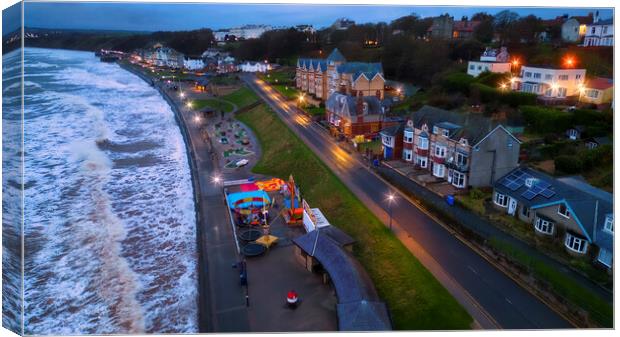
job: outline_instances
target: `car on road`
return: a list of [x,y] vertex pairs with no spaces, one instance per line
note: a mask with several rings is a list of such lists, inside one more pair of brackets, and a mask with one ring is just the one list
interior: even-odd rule
[[250,162],[246,159],[242,159],[242,160],[237,161],[235,165],[238,167],[241,167],[246,165]]

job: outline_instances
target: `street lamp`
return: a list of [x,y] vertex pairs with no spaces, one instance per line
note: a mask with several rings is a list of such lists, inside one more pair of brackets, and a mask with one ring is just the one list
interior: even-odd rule
[[191,102],[187,102],[186,105],[187,108],[190,109],[192,108],[192,103]]
[[182,92],[179,94],[180,98],[184,98],[185,96],[184,92]]
[[390,232],[392,229],[392,206],[395,201],[395,195],[391,193],[389,193],[386,199],[387,203],[388,203],[389,217],[389,224]]
[[221,182],[221,178],[220,176],[216,174],[216,176],[215,174],[212,178],[212,182],[216,184],[219,184]]

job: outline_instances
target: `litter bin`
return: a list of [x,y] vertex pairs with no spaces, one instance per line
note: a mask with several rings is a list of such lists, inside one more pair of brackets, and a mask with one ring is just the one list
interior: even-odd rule
[[454,195],[447,195],[446,198],[446,202],[449,204],[447,205],[453,206],[455,201]]

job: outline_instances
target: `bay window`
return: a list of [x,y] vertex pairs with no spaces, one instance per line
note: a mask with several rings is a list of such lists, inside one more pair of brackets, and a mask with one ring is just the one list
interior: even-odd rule
[[580,238],[569,233],[566,234],[565,243],[565,247],[572,251],[580,254],[584,254],[586,252],[587,248],[587,243],[586,239],[582,238]]
[[535,224],[535,230],[540,233],[544,234],[549,235],[553,234],[554,225],[551,221],[537,217]]

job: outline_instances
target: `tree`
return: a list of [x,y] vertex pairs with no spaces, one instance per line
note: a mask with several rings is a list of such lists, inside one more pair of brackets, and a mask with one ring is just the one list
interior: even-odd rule
[[494,22],[495,28],[498,33],[500,37],[500,42],[504,43],[510,40],[510,38],[514,33],[514,26],[518,19],[519,19],[519,15],[516,13],[508,10],[504,10],[494,15]]
[[543,32],[545,29],[541,19],[533,15],[529,15],[521,18],[514,24],[514,36],[510,36],[517,41],[510,41],[516,43],[521,42],[530,43],[534,43],[539,33]]
[[494,33],[493,16],[490,15],[484,12],[480,12],[473,15],[472,17],[472,21],[479,21],[480,23],[474,31],[474,38],[483,43],[489,43],[492,41]]

